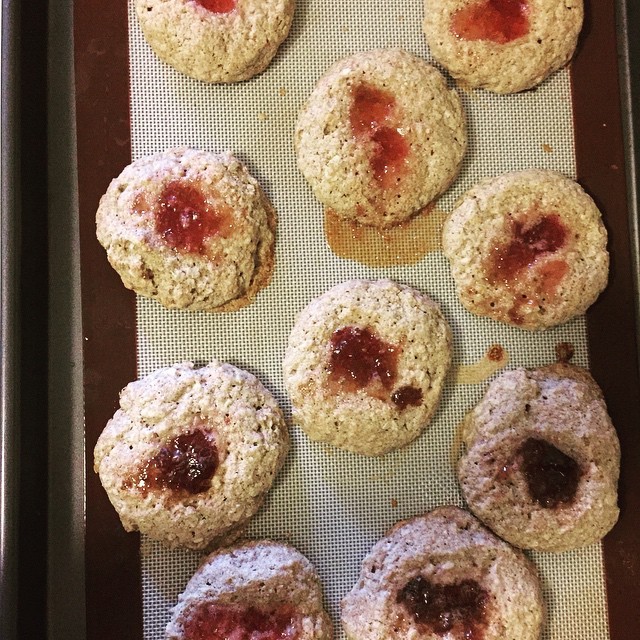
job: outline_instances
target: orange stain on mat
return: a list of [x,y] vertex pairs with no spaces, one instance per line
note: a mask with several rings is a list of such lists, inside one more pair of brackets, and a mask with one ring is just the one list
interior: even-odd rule
[[509,360],[509,356],[506,350],[500,345],[493,345],[490,346],[484,356],[478,362],[467,365],[460,365],[455,372],[453,381],[457,384],[474,384],[483,382],[496,372],[506,366]]
[[339,257],[353,260],[369,266],[379,267],[414,264],[421,260],[427,253],[440,250],[443,224],[447,214],[428,206],[408,221],[390,228],[382,229],[344,220],[330,209],[325,209],[324,224],[326,238],[332,251]]

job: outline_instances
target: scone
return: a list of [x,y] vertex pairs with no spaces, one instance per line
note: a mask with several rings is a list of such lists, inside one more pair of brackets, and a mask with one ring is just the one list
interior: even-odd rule
[[458,80],[468,86],[482,88],[498,93],[514,93],[536,86],[551,74],[565,65],[573,56],[583,20],[583,0],[424,0],[425,12],[423,27],[432,55]]
[[576,182],[556,172],[534,169],[509,173],[482,181],[462,196],[445,222],[443,232],[443,250],[449,261],[460,301],[471,312],[526,329],[542,329],[563,323],[585,312],[605,287],[608,279],[609,257],[607,250],[607,235],[600,212],[594,202]]
[[588,545],[599,540],[613,527],[618,517],[617,496],[620,456],[619,443],[600,389],[586,370],[562,362],[533,370],[518,369],[504,373],[491,383],[483,399],[466,417],[462,426],[466,451],[459,461],[458,474],[463,494],[472,512],[499,536],[518,547],[546,551],[562,551]]
[[538,640],[544,615],[540,582],[535,568],[521,552],[517,551],[485,529],[473,516],[454,506],[438,507],[427,514],[396,524],[385,537],[375,544],[363,561],[358,582],[342,601],[342,624],[348,640],[434,640],[460,638],[480,638],[484,640]]
[[274,262],[276,214],[258,183],[230,152],[219,154],[182,148],[139,159],[128,166],[111,183],[100,202],[96,217],[98,240],[106,250],[109,261],[127,287],[140,295],[154,299],[169,309],[216,312],[237,310],[251,303],[258,291],[270,283]]
[[294,420],[311,439],[370,456],[380,455],[403,446],[415,439],[427,425],[436,409],[451,358],[451,331],[437,304],[426,295],[412,288],[387,280],[352,280],[337,285],[314,300],[300,313],[290,334],[284,360],[284,381],[292,403]]
[[274,398],[252,374],[227,364],[213,362],[201,369],[185,363],[157,370],[144,378],[131,383],[121,392],[119,408],[98,439],[94,453],[94,467],[126,531],[138,530],[170,547],[182,547],[199,550],[229,541],[237,537],[261,505],[283,462],[288,449],[288,434],[282,413]]
[[155,53],[161,60],[187,76],[209,83],[231,83],[248,79],[265,70],[290,31],[296,0],[177,0],[136,0],[136,13],[145,38]]
[[403,222],[430,203],[449,187],[458,173],[466,146],[466,127],[460,100],[456,92],[448,88],[440,72],[420,58],[400,49],[379,49],[353,55],[334,64],[319,81],[299,113],[295,131],[295,147],[298,166],[319,201],[344,219],[378,227],[386,227]]
[[270,541],[256,541],[222,550],[206,558],[186,586],[172,612],[172,617],[166,631],[166,640],[225,640],[229,639],[248,640],[331,640],[333,633],[331,622],[323,607],[321,585],[315,570],[310,561],[291,546]]

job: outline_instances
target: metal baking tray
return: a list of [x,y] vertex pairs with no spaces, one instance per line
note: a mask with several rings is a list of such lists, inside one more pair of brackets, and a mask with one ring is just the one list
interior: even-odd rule
[[[131,160],[127,3],[106,3],[95,0],[54,3],[49,7],[49,67],[50,77],[49,116],[50,230],[49,401],[48,630],[51,638],[143,638],[143,600],[140,571],[140,544],[137,536],[124,533],[91,468],[93,442],[115,409],[119,390],[136,375],[135,297],[122,287],[116,275],[111,272],[94,237],[93,218],[97,203],[110,180]],[[638,155],[639,54],[636,34],[640,28],[637,3],[586,0],[586,22],[571,72],[577,177],[604,210],[613,260],[609,287],[587,314],[590,368],[604,392],[622,443],[623,458],[620,485],[621,520],[603,544],[609,634],[612,640],[635,638],[640,627],[640,466],[634,463],[640,453],[638,359]],[[20,543],[10,535],[3,537],[3,612],[14,603],[11,549]],[[10,408],[3,406],[3,449],[3,478],[16,462]],[[5,234],[5,194],[5,156],[3,152],[3,230]],[[15,322],[3,315],[3,332],[15,329]],[[3,253],[3,284],[11,281],[10,265],[6,272]],[[299,1],[299,11],[311,11],[312,1]],[[8,627],[6,638],[20,637]],[[3,391],[8,382],[3,368]]]

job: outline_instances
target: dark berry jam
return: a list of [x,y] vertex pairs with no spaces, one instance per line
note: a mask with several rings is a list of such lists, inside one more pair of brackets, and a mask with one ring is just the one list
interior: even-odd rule
[[421,389],[411,386],[403,386],[394,391],[391,396],[392,401],[400,410],[404,410],[409,406],[418,406],[422,403],[423,397]]
[[513,221],[510,242],[496,247],[491,257],[490,280],[494,282],[501,281],[508,283],[517,278],[520,273],[535,262],[538,257],[552,253],[564,246],[567,236],[567,231],[557,214],[543,215],[533,225],[518,221]]
[[198,604],[189,612],[189,616],[183,624],[184,637],[190,640],[294,640],[297,635],[297,625],[293,608],[283,606],[272,611],[262,611],[252,606],[224,605],[203,602]]
[[146,462],[137,477],[131,479],[127,486],[136,488],[144,492],[158,490],[167,490],[178,493],[197,494],[209,489],[211,479],[217,470],[219,462],[217,447],[210,437],[201,430],[194,430],[178,436],[163,446],[157,454]]
[[433,632],[443,635],[452,631],[459,637],[471,640],[481,640],[486,622],[486,609],[488,598],[487,592],[474,580],[466,580],[451,584],[437,584],[421,576],[417,576],[409,581],[397,595],[397,602],[403,605],[415,623],[429,627]]
[[237,0],[196,0],[197,4],[201,6],[212,13],[221,14],[229,13],[235,9]]
[[350,123],[353,134],[360,139],[372,144],[370,163],[375,180],[381,187],[386,188],[393,186],[403,174],[406,169],[406,163],[409,153],[409,146],[406,140],[398,130],[395,122],[396,116],[396,101],[393,95],[385,91],[365,84],[356,86],[353,90],[350,114]]
[[537,438],[529,438],[519,447],[520,468],[524,475],[531,498],[545,508],[555,508],[559,506],[569,504],[574,500],[582,473],[581,469],[576,461],[548,442]]
[[331,349],[329,366],[331,382],[338,388],[347,392],[354,392],[376,382],[380,383],[384,389],[388,391],[392,388],[397,376],[397,349],[378,338],[370,329],[351,326],[347,326],[334,331],[331,340]]
[[460,39],[472,41],[483,40],[504,44],[525,36],[529,31],[528,4],[527,0],[485,0],[467,6],[455,12],[452,17],[451,30]]
[[174,180],[166,185],[158,199],[154,210],[155,226],[157,232],[168,246],[181,252],[202,254],[206,253],[206,239],[218,235],[226,235],[229,231],[231,223],[231,217],[229,212],[214,209],[206,200],[201,190],[192,183],[186,181]]

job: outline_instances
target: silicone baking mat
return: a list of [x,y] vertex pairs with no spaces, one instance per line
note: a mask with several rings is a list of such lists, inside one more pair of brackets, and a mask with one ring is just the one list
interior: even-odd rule
[[[281,361],[295,316],[312,298],[345,279],[388,277],[426,292],[441,305],[454,333],[454,359],[439,409],[429,429],[409,447],[373,460],[310,442],[295,425],[291,427],[292,451],[266,503],[249,528],[249,537],[285,540],[299,548],[315,564],[324,585],[327,607],[336,625],[336,638],[343,638],[339,623],[339,602],[355,582],[363,556],[393,523],[443,504],[462,504],[454,473],[458,424],[466,411],[482,396],[487,383],[460,384],[455,373],[480,360],[491,345],[500,344],[509,355],[508,367],[542,365],[555,361],[557,344],[568,343],[574,347],[573,363],[589,367],[587,324],[584,317],[545,332],[529,333],[470,315],[458,303],[445,258],[439,250],[431,251],[416,264],[377,268],[336,256],[328,245],[323,228],[323,212],[296,167],[292,141],[296,113],[322,73],[337,59],[355,52],[380,47],[400,47],[431,61],[421,29],[422,2],[370,1],[366,3],[299,1],[290,35],[267,70],[251,81],[229,86],[207,85],[185,77],[159,61],[142,38],[131,0],[128,9],[128,54],[131,157],[135,159],[176,146],[187,146],[214,151],[233,150],[263,186],[279,214],[274,280],[249,307],[229,315],[169,311],[152,301],[138,298],[135,304],[135,345],[138,376],[180,361],[204,363],[214,358],[252,371],[275,394],[289,419],[290,405],[282,384]],[[576,178],[576,163],[570,71],[563,70],[535,90],[512,96],[498,96],[480,91],[460,91],[468,122],[469,146],[459,178],[437,204],[437,210],[449,211],[458,196],[483,177],[531,167],[553,169]],[[548,617],[542,637],[548,640],[601,640],[609,637],[602,549],[600,544],[565,554],[530,554],[541,573]],[[162,639],[172,606],[202,557],[197,553],[168,550],[143,536],[140,541],[143,635],[146,640]]]

